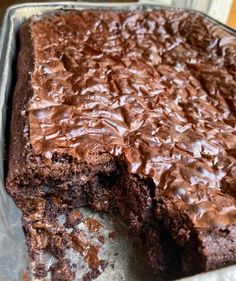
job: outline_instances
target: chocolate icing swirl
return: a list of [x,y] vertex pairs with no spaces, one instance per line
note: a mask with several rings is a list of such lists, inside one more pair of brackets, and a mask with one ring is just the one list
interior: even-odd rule
[[36,154],[50,159],[53,152],[64,152],[82,160],[87,153],[99,148],[115,155],[124,154],[130,172],[152,178],[161,194],[166,196],[190,212],[196,225],[202,226],[217,222],[228,224],[235,221],[236,213],[236,206],[234,198],[230,196],[231,206],[214,204],[214,196],[230,197],[221,191],[226,186],[232,191],[236,186],[236,54],[236,38],[232,35],[200,15],[179,10],[159,10],[148,12],[139,12],[91,11],[69,12],[40,19],[32,19],[31,25],[35,54],[35,64],[32,76],[32,85],[34,93],[28,107],[31,144]]

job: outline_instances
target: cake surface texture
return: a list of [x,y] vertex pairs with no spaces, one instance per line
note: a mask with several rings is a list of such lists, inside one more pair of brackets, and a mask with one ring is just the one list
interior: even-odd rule
[[[7,182],[7,190],[23,213],[23,222],[30,253],[34,257],[45,249],[49,250],[63,263],[63,250],[70,246],[70,237],[64,235],[61,229],[56,232],[48,229],[45,222],[55,223],[55,216],[87,205],[98,211],[119,213],[129,224],[131,233],[140,238],[147,254],[147,259],[158,280],[172,279],[210,270],[236,263],[236,72],[236,37],[213,22],[197,13],[174,9],[148,11],[122,11],[98,10],[72,11],[30,18],[20,29],[20,49],[18,58],[17,83],[14,91]],[[73,273],[62,276],[54,280],[73,280]],[[44,243],[39,239],[42,235],[49,237]],[[61,239],[59,244],[54,243],[57,237]]]

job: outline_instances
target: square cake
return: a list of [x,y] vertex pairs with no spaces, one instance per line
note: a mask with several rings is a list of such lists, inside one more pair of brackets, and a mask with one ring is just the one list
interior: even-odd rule
[[[126,220],[134,237],[139,237],[147,256],[147,262],[159,280],[172,279],[210,270],[236,263],[236,52],[236,36],[199,14],[176,9],[161,9],[149,11],[88,10],[61,12],[54,14],[32,17],[21,27],[17,72],[17,83],[13,95],[9,154],[8,161],[7,190],[22,211],[23,223],[30,255],[34,258],[47,249],[63,264],[64,250],[70,246],[71,237],[56,226],[55,216],[75,210],[82,206],[89,206],[98,211],[117,213]],[[73,280],[74,274],[64,274],[61,270],[53,280]]]

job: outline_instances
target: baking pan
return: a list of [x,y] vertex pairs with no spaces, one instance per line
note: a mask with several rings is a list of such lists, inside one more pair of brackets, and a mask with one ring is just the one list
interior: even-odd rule
[[[0,148],[0,221],[0,281],[10,281],[29,280],[33,277],[26,272],[27,264],[27,254],[21,222],[21,214],[10,197],[7,195],[4,185],[4,158],[6,138],[9,128],[9,120],[7,117],[7,106],[9,103],[14,83],[17,48],[17,32],[21,24],[32,15],[39,15],[55,11],[61,10],[103,9],[148,10],[162,8],[170,8],[148,3],[117,4],[109,3],[96,3],[57,2],[53,3],[33,3],[16,5],[9,8],[6,12],[3,22],[0,41]],[[96,280],[119,280],[138,281],[151,280],[152,277],[143,266],[142,255],[137,253],[129,239],[127,233],[127,228],[118,218],[106,215],[101,217],[98,213],[94,213],[90,210],[83,208],[82,211],[85,217],[94,218],[102,224],[100,231],[102,234],[107,236],[115,230],[117,238],[108,239],[101,251],[101,258],[108,260],[110,265],[104,271]],[[236,266],[229,267],[183,279],[181,280],[204,281],[202,280],[215,281],[229,281],[236,280]],[[236,37],[236,31],[224,25],[204,14],[200,12],[195,12],[203,15],[223,28]],[[43,261],[47,261],[48,266],[53,263],[53,258],[49,256],[45,256]],[[78,270],[77,279],[82,279],[81,272]],[[83,261],[77,259],[77,263],[82,266]],[[73,253],[68,253],[73,260]],[[49,280],[50,276],[42,280]],[[86,235],[90,236],[89,231]],[[120,253],[118,256],[117,251]]]

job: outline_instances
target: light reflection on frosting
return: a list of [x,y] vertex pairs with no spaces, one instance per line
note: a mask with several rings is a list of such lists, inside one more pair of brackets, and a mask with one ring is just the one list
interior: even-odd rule
[[[236,166],[235,156],[236,132],[236,41],[234,37],[201,16],[181,11],[160,10],[151,12],[126,12],[96,11],[70,12],[40,20],[32,20],[31,27],[34,40],[35,58],[35,65],[32,77],[32,83],[34,94],[29,104],[30,136],[31,144],[36,154],[46,157],[55,151],[69,154],[81,159],[90,151],[100,145],[105,150],[115,155],[124,154],[128,165],[129,171],[152,179],[165,196],[173,197],[178,205],[192,210],[196,225],[202,225],[202,221],[210,222],[215,213],[222,213],[218,216],[220,223],[229,212],[226,222],[235,218],[236,207],[227,212],[223,204],[221,209],[214,206],[202,192],[205,187],[224,196],[220,190],[224,181]],[[236,188],[234,183],[229,175],[226,180],[231,189]],[[236,206],[233,198],[231,203]]]

